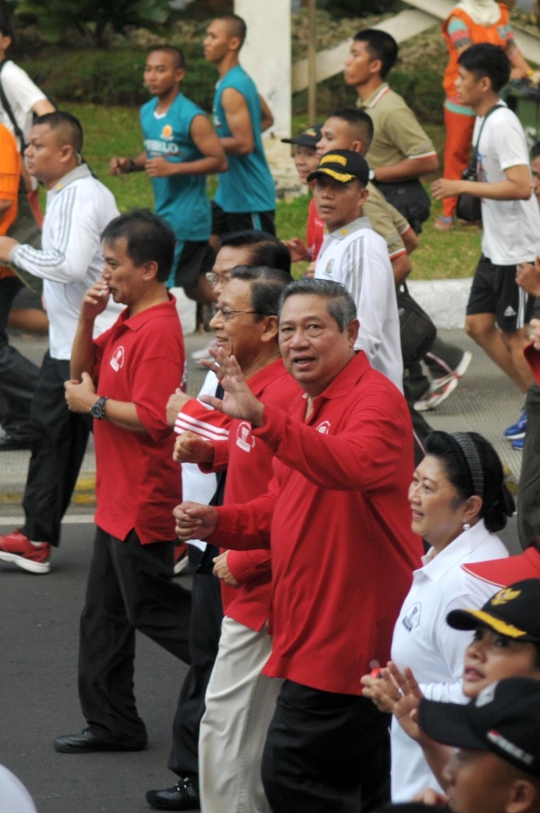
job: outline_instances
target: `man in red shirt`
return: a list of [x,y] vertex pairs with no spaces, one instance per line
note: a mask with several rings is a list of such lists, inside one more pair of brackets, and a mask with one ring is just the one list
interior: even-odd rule
[[[103,233],[105,266],[102,278],[85,294],[71,358],[71,380],[65,384],[69,410],[93,415],[97,476],[96,537],[80,631],[79,672],[79,696],[88,727],[80,734],[57,737],[53,747],[63,753],[143,749],[147,741],[146,727],[137,712],[133,686],[136,629],[145,633],[175,656],[189,663],[188,636],[190,594],[172,581],[175,534],[172,511],[182,491],[173,458],[173,433],[166,420],[166,405],[170,392],[182,383],[185,363],[184,343],[174,298],[169,296],[165,285],[174,259],[175,235],[158,217],[140,209],[112,220]],[[110,297],[127,306],[112,328],[93,341],[94,320],[105,308]]]
[[214,369],[227,393],[222,401],[208,396],[202,399],[233,417],[251,424],[253,437],[263,440],[274,455],[274,475],[268,493],[246,504],[215,508],[186,502],[175,510],[178,532],[184,540],[196,536],[232,549],[271,548],[273,579],[273,651],[263,673],[284,680],[266,739],[262,769],[263,783],[271,808],[282,813],[321,813],[338,808],[345,813],[374,808],[386,799],[388,774],[387,722],[371,713],[361,696],[361,669],[383,661],[389,651],[394,623],[422,552],[420,540],[411,533],[407,493],[413,469],[412,427],[403,397],[386,378],[371,368],[364,352],[353,352],[359,326],[352,299],[342,286],[329,281],[304,279],[290,284],[282,296],[279,327],[280,347],[284,364],[305,392],[293,400],[289,412],[259,401],[244,382],[238,363],[218,348]]

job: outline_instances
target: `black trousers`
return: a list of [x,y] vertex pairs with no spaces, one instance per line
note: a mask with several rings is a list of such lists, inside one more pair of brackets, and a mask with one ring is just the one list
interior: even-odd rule
[[389,725],[388,715],[380,713],[370,701],[363,697],[331,693],[313,689],[291,681],[285,681],[277,701],[276,710],[268,731],[262,762],[262,781],[273,813],[366,813],[389,801],[390,760]]
[[534,383],[527,392],[525,406],[528,418],[519,487],[518,502],[518,529],[521,546],[525,549],[528,545],[532,537],[540,535],[540,387]]
[[[209,568],[204,572],[196,572],[203,555],[196,547],[189,545],[190,567],[194,573],[192,595],[192,613],[189,634],[191,665],[181,688],[176,712],[173,724],[173,742],[168,764],[169,769],[181,777],[198,775],[198,744],[200,723],[205,710],[205,697],[208,684],[217,655],[223,615],[220,582],[212,573]],[[209,552],[218,555],[219,549],[208,546],[214,550]]]
[[23,286],[22,282],[16,277],[0,278],[0,422],[5,432],[18,440],[27,441],[29,437],[30,408],[39,376],[39,368],[16,349],[10,345],[6,330],[10,311],[16,295]]
[[191,602],[190,593],[173,581],[174,540],[142,545],[133,529],[123,542],[97,527],[87,587],[86,600],[80,624],[79,669],[79,695],[83,713],[93,734],[103,741],[143,746],[147,741],[146,727],[137,712],[134,691],[135,630],[139,630],[180,659],[189,663],[188,634]]
[[432,428],[423,417],[422,413],[418,412],[414,409],[414,404],[416,399],[413,395],[409,378],[409,370],[407,367],[403,380],[404,394],[412,421],[414,437],[414,455],[415,467],[419,464],[425,455],[424,451],[426,438],[432,430]]
[[[443,341],[438,335],[434,341],[429,353],[426,354],[422,360],[428,367],[432,380],[448,375],[447,366],[451,370],[455,370],[461,362],[464,352],[461,348]],[[414,401],[419,400],[429,388],[431,382],[425,374],[423,370],[420,362],[419,362],[408,367],[411,390]]]
[[26,518],[22,531],[32,541],[46,541],[55,546],[59,545],[61,520],[70,503],[85,452],[92,422],[90,416],[69,412],[65,399],[64,382],[70,378],[69,361],[53,359],[47,351],[44,358],[30,412],[30,443],[32,452],[23,502]]

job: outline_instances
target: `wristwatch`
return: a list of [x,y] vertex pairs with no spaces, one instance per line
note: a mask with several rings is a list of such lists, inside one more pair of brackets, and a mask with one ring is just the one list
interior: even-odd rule
[[105,418],[105,404],[109,397],[102,396],[94,403],[90,409],[90,413],[93,418],[101,420]]

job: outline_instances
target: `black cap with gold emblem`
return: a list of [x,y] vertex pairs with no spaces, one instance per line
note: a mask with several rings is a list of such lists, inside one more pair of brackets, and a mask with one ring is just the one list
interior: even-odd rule
[[285,138],[280,140],[284,143],[290,143],[295,145],[315,148],[320,140],[322,136],[321,132],[322,128],[322,124],[316,124],[309,127],[298,136],[291,138]]
[[308,183],[314,180],[319,176],[326,175],[332,178],[339,183],[346,184],[358,179],[365,187],[369,179],[369,167],[364,157],[358,152],[347,150],[333,150],[324,154],[320,159],[316,170],[311,173],[307,178]]
[[462,630],[473,630],[480,626],[487,627],[503,636],[519,641],[528,642],[540,642],[540,579],[527,579],[513,584],[500,590],[480,609],[471,609],[455,610],[449,613],[446,620],[449,625],[455,629]]

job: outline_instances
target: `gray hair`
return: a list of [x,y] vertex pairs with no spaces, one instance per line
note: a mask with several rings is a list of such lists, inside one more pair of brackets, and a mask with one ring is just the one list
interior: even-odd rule
[[289,284],[281,294],[278,313],[280,317],[285,302],[290,296],[299,295],[314,295],[326,299],[328,312],[335,320],[341,333],[357,316],[356,306],[353,299],[343,284],[334,281],[309,278],[304,278]]
[[251,303],[256,315],[256,321],[260,321],[263,316],[277,315],[282,291],[291,282],[291,275],[282,270],[263,266],[253,266],[241,265],[233,268],[231,272],[231,279],[237,279],[251,283]]

